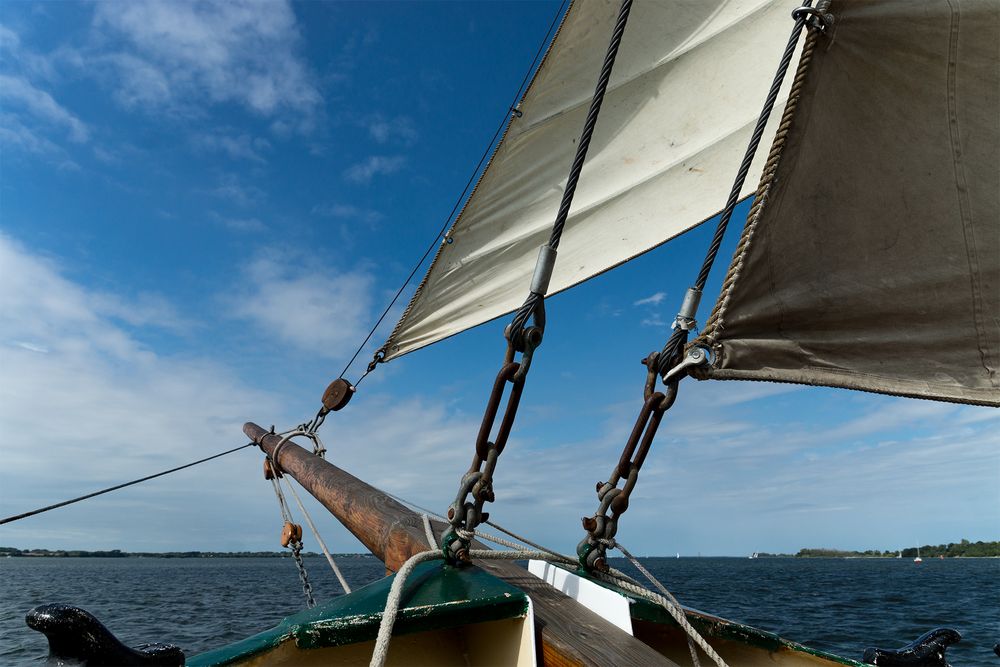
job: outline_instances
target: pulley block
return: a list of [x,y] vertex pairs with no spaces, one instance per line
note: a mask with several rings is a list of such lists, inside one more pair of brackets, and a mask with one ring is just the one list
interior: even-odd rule
[[343,378],[338,378],[331,383],[324,392],[322,399],[322,404],[327,411],[338,411],[347,405],[357,389]]
[[282,532],[281,539],[281,543],[282,547],[287,547],[294,542],[301,542],[302,534],[302,529],[300,525],[289,522],[285,522]]

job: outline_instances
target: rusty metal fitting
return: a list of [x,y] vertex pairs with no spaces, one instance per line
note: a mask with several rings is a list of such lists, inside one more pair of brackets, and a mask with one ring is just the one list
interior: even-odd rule
[[301,543],[302,533],[302,529],[300,525],[289,522],[285,522],[281,536],[281,543],[282,547],[288,547],[290,544]]
[[[523,379],[519,380],[514,379],[520,367],[519,363],[515,362],[505,363],[496,376],[476,441],[476,455],[484,461],[488,457],[490,445],[495,446],[498,454],[503,450],[512,427],[523,388]],[[497,416],[507,381],[513,384],[507,403],[507,407],[501,422],[495,441],[491,444],[489,437]]]
[[336,379],[328,385],[322,397],[322,402],[323,406],[326,411],[338,411],[347,405],[356,391],[356,388],[345,379],[341,377]]
[[597,526],[597,520],[593,517],[582,517],[582,524],[585,531],[592,533],[596,530]]

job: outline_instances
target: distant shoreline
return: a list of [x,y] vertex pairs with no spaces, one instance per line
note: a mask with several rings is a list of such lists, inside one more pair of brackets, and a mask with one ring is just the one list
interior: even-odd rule
[[[10,557],[17,558],[164,558],[168,559],[187,558],[282,558],[291,556],[290,551],[228,552],[205,552],[197,551],[175,552],[128,552],[116,549],[104,551],[34,549],[24,550],[8,547],[0,547],[0,558]],[[331,554],[337,558],[373,558],[372,554],[350,553]],[[302,556],[319,556],[323,555],[312,552],[302,552]]]
[[[864,552],[821,548],[801,549],[797,554],[775,554],[755,551],[753,558],[809,558],[892,559],[896,558],[913,559],[919,554],[923,559],[956,558],[1000,558],[1000,541],[974,542],[964,539],[957,543],[934,545],[887,551],[869,550]],[[163,552],[129,552],[117,549],[102,551],[76,550],[22,549],[11,547],[0,547],[0,557],[37,558],[43,557],[54,558],[279,558],[291,556],[289,551],[259,551],[225,552],[203,551]],[[373,558],[371,554],[349,553],[333,554],[338,558]],[[306,556],[320,556],[312,552],[302,552]]]

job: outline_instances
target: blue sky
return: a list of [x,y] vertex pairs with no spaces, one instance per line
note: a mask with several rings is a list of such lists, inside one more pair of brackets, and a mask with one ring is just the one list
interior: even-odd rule
[[[559,6],[555,3],[204,3],[5,3],[0,13],[0,409],[4,481],[0,489],[0,515],[10,515],[241,445],[243,421],[292,426],[313,415],[326,383],[335,377],[441,225],[508,104]],[[971,539],[996,539],[1000,530],[1000,452],[996,410],[786,385],[686,381],[658,436],[618,535],[635,553],[730,555],[811,547],[888,548]],[[493,519],[565,551],[583,536],[578,518],[595,510],[594,481],[608,475],[641,404],[644,354],[663,345],[674,312],[700,261],[711,230],[704,228],[549,302],[546,341],[534,360],[515,431],[498,467]],[[347,410],[330,416],[322,432],[332,461],[374,484],[436,510],[445,510],[470,459],[480,414],[504,348],[501,320],[381,367],[367,379]],[[0,546],[150,550],[278,549],[279,515],[256,453],[245,451],[197,468],[0,528]],[[313,506],[327,540],[338,551],[360,551],[359,543]],[[725,248],[709,293],[726,263]]]

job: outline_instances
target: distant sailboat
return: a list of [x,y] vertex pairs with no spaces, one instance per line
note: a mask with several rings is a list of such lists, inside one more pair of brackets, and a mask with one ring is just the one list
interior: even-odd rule
[[919,545],[917,548],[917,555],[914,559],[915,564],[916,563],[920,563],[922,562],[922,558],[920,556]]
[[751,559],[757,559],[759,556],[758,552],[754,552],[748,557]]
[[901,559],[902,555],[901,557],[901,550],[900,550],[897,555],[898,556],[896,557]]

